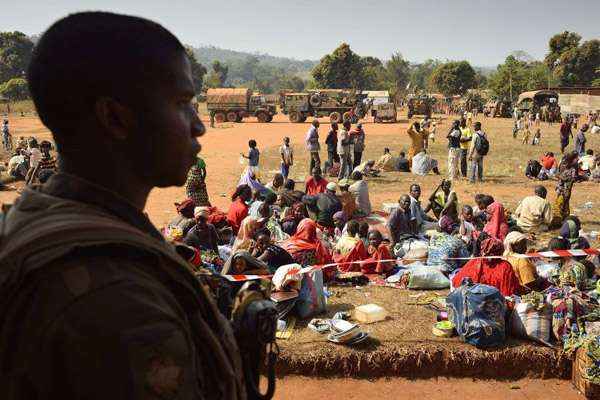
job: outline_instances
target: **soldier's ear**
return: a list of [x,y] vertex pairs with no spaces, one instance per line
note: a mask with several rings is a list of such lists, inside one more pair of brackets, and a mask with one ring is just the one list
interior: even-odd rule
[[135,130],[137,122],[131,109],[112,98],[108,97],[101,97],[95,102],[94,109],[95,116],[100,125],[107,136],[107,139],[118,140],[127,140]]

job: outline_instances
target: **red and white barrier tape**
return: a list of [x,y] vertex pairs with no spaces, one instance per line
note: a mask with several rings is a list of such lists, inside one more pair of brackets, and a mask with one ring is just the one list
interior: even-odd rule
[[[540,252],[536,252],[524,254],[513,254],[512,256],[520,258],[555,258],[578,257],[592,255],[600,255],[600,249],[587,248],[589,249],[559,250]],[[337,263],[333,263],[303,267],[298,273],[301,274],[306,274],[314,271],[342,265],[359,264],[382,262],[397,262],[399,259],[389,259],[385,260],[365,260]],[[223,275],[227,280],[234,282],[240,282],[259,279],[270,279],[273,275]],[[503,256],[484,256],[480,257],[461,257],[445,258],[444,260],[452,261],[457,260],[490,259],[501,259],[506,258]],[[423,259],[402,259],[405,261],[419,261]]]

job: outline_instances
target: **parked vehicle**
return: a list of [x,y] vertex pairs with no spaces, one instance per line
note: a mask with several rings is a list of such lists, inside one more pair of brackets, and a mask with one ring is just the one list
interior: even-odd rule
[[282,93],[280,103],[282,113],[289,116],[289,120],[294,123],[298,123],[305,122],[308,117],[328,117],[332,123],[339,123],[347,120],[356,123],[359,119],[364,118],[367,112],[367,106],[363,101],[367,96],[353,90],[347,89],[319,89],[305,92],[295,93]]
[[208,89],[206,97],[207,105],[207,109],[216,122],[242,122],[243,118],[253,116],[257,118],[259,122],[271,122],[276,112],[276,106],[274,102],[268,102],[262,94],[253,94],[251,90],[246,88],[217,88],[215,89]]
[[435,101],[433,97],[426,95],[413,95],[408,97],[408,117],[409,119],[416,115],[420,115],[425,116],[430,118],[432,113],[432,107]]

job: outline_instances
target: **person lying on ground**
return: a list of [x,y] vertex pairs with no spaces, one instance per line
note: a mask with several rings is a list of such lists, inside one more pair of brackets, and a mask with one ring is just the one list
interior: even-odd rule
[[541,174],[542,168],[542,167],[541,163],[536,160],[529,160],[525,169],[525,176],[530,179],[535,180],[540,179],[542,180],[543,175]]
[[505,260],[496,258],[485,258],[490,257],[501,256],[504,251],[503,243],[499,240],[483,234],[479,245],[481,258],[473,259],[467,262],[454,276],[452,280],[452,285],[455,288],[460,286],[464,278],[469,278],[475,283],[480,283],[496,287],[503,296],[510,296],[519,293],[520,287],[519,281],[513,270],[511,264]]
[[306,181],[305,187],[306,185],[305,191],[306,195],[314,195],[325,192],[328,182],[327,180],[322,177],[321,167],[313,167],[312,174]]
[[348,189],[349,191],[355,199],[357,210],[361,212],[365,216],[370,215],[372,210],[371,204],[369,196],[369,191],[367,182],[363,178],[363,174],[357,170],[352,173],[352,180],[354,180],[354,183],[350,185]]
[[308,195],[303,198],[303,202],[309,211],[315,214],[315,221],[322,227],[326,229],[332,230],[334,226],[332,217],[337,212],[342,210],[342,205],[336,194],[337,185],[333,182],[327,184],[325,192],[314,195]]
[[382,233],[376,230],[373,230],[368,233],[369,244],[367,251],[369,257],[361,266],[361,272],[365,274],[372,274],[387,275],[395,268],[395,261],[388,261],[394,259],[390,251],[388,244],[384,243]]
[[295,262],[291,255],[281,247],[271,242],[270,233],[271,232],[263,230],[256,238],[256,242],[251,255],[268,265],[270,273],[274,273],[280,266],[292,264]]
[[378,177],[380,173],[380,171],[374,167],[376,161],[372,160],[368,160],[361,163],[361,164],[354,168],[353,172],[359,172],[364,176]]
[[407,238],[415,237],[418,231],[416,223],[416,219],[411,213],[411,197],[407,195],[402,195],[398,201],[399,207],[392,212],[387,221],[387,227],[391,236],[391,248],[393,249],[404,240]]
[[513,214],[516,219],[517,225],[519,228],[525,232],[543,232],[547,231],[553,216],[551,203],[546,199],[547,193],[547,189],[543,186],[540,185],[535,187],[533,196],[525,197],[521,202]]
[[361,267],[359,263],[352,263],[355,262],[364,260],[368,258],[368,253],[363,241],[358,237],[360,224],[355,220],[350,220],[346,226],[346,231],[334,246],[333,253],[334,262],[339,263],[338,269],[342,272],[360,271]]
[[519,255],[527,253],[528,236],[519,232],[513,231],[508,234],[504,241],[504,257],[511,265],[518,279],[521,286],[528,291],[540,291],[546,288],[548,284],[545,280],[539,277],[537,271],[535,264],[528,258],[519,257]]

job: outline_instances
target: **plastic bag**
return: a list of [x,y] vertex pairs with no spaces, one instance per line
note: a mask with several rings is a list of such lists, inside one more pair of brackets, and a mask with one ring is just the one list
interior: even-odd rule
[[300,293],[296,302],[295,309],[298,316],[302,319],[308,318],[326,311],[326,299],[323,286],[323,274],[322,270],[316,270],[303,276]]
[[442,289],[449,288],[450,282],[448,278],[437,268],[433,266],[421,265],[421,266],[409,268],[409,272],[410,276],[408,286],[409,289]]
[[538,310],[532,303],[526,302],[516,304],[511,317],[511,331],[513,335],[524,338],[528,338],[544,344],[548,345],[551,337],[552,319],[552,307],[547,304],[542,305]]

